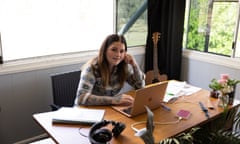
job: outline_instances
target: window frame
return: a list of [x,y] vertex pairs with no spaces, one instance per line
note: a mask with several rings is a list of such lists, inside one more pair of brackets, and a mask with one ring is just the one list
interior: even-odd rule
[[[239,28],[240,14],[240,1],[236,0],[214,0],[209,3],[208,4],[208,9],[206,29],[205,33],[209,33],[204,36],[205,42],[203,50],[202,50],[198,48],[188,48],[187,45],[188,39],[188,35],[189,29],[188,29],[190,21],[189,18],[190,18],[191,8],[191,2],[192,4],[193,0],[188,0],[186,1],[185,14],[185,18],[184,29],[185,27],[184,35],[183,48],[186,49],[190,50],[203,52],[208,53],[215,55],[219,55],[234,58],[238,58],[235,54],[236,50],[240,51],[240,47],[237,48],[236,46],[239,41],[237,41],[238,33],[239,32],[240,32]],[[212,17],[212,10],[214,2],[234,2],[238,3],[238,16],[236,20],[235,29],[233,33],[234,33],[234,37],[232,40],[232,48],[231,55],[227,55],[219,53],[214,52],[210,52],[209,47],[209,42],[211,25]]]

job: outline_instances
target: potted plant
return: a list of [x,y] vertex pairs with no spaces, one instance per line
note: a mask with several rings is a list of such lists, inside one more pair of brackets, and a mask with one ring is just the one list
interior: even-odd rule
[[214,78],[213,80],[212,78],[210,85],[209,83],[209,88],[213,89],[212,90],[211,95],[213,97],[217,97],[221,96],[222,100],[223,100],[223,99],[228,97],[228,104],[233,104],[235,89],[237,84],[240,83],[240,80],[230,79],[229,75],[227,74],[221,74],[219,79],[218,80]]

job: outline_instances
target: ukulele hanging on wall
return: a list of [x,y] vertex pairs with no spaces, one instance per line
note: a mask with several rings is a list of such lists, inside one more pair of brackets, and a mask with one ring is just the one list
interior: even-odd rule
[[158,50],[157,45],[160,37],[160,33],[158,32],[154,32],[152,36],[153,44],[154,48],[153,46],[153,70],[147,72],[146,75],[146,79],[145,81],[147,86],[149,84],[158,82],[167,80],[167,75],[163,74],[164,75],[160,75],[160,71],[158,69]]

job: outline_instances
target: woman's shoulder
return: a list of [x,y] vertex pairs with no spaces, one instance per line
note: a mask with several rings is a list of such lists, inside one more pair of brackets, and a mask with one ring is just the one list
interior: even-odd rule
[[83,70],[87,68],[96,67],[97,63],[97,59],[95,58],[93,58],[89,60],[80,68]]
[[91,72],[91,74],[96,76],[100,74],[98,74],[99,72],[98,67],[97,60],[98,59],[94,58],[88,61],[81,67],[81,71],[84,73],[86,73],[90,74]]

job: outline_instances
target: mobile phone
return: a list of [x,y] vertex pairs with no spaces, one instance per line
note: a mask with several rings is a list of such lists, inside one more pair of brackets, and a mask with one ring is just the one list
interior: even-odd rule
[[179,117],[183,118],[184,119],[188,119],[190,117],[191,113],[190,111],[182,109],[181,109],[177,112],[176,116]]

